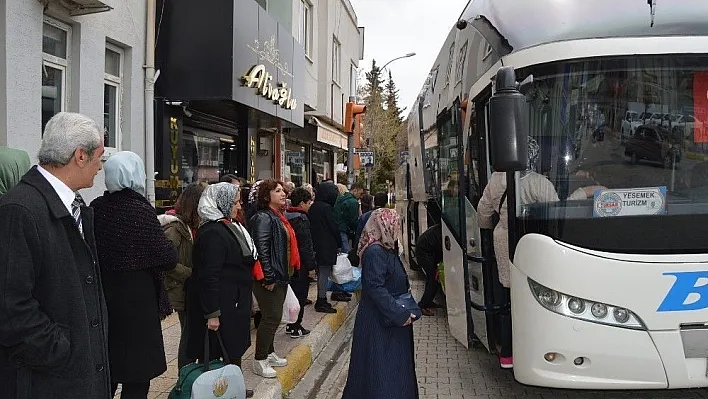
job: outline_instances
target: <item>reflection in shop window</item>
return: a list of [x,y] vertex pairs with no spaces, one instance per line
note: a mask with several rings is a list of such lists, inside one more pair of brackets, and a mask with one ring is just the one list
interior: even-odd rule
[[296,186],[300,186],[308,181],[309,148],[305,146],[294,142],[286,141],[286,147],[285,162],[286,166],[284,175],[284,179],[292,181]]

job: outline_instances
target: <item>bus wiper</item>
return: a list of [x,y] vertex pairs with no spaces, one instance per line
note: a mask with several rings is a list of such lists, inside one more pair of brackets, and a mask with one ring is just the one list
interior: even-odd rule
[[656,0],[647,0],[648,5],[649,3],[650,11],[650,27],[653,27],[654,25],[655,14],[656,8]]

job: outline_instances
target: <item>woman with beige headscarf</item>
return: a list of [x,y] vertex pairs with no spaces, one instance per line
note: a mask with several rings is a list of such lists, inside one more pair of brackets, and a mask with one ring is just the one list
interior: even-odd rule
[[384,208],[373,211],[363,231],[357,252],[362,261],[362,293],[354,328],[348,380],[343,393],[343,399],[358,398],[397,398],[406,399],[419,397],[415,371],[412,314],[397,303],[396,297],[409,291],[410,287],[405,269],[398,256],[397,245],[400,218],[395,210]]

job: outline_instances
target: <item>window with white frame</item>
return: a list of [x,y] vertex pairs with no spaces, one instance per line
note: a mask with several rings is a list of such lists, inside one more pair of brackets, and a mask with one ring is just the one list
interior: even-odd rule
[[42,90],[41,95],[42,133],[47,122],[56,114],[65,110],[68,101],[69,57],[69,46],[71,34],[71,27],[56,20],[45,18],[43,25],[42,50]]
[[356,97],[357,95],[357,76],[358,78],[357,70],[356,66],[352,64],[351,66],[350,64],[350,88],[349,93],[350,91],[350,97]]
[[457,61],[455,80],[457,82],[461,82],[463,76],[466,59],[468,43],[466,40],[465,42],[459,51],[459,55]]
[[299,38],[299,42],[303,45],[305,53],[310,58],[312,54],[313,26],[313,6],[306,0],[300,0],[300,9]]
[[447,85],[450,81],[451,73],[453,65],[454,55],[455,46],[455,42],[453,42],[450,46],[449,51],[449,55],[448,62],[446,70],[446,76],[445,81]]
[[332,59],[332,79],[335,83],[339,83],[341,80],[341,68],[342,70],[341,61],[341,45],[337,38],[333,36]]
[[104,95],[103,117],[104,121],[104,146],[108,148],[114,148],[118,150],[120,148],[121,130],[121,107],[123,64],[123,50],[116,46],[107,43],[105,52]]

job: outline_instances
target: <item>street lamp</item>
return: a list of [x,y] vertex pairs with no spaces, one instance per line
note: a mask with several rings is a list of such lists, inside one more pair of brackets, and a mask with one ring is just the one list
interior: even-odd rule
[[[401,59],[408,58],[415,56],[417,54],[414,52],[410,52],[406,54],[392,59],[384,64],[382,67],[378,68],[374,81],[378,81],[378,78],[380,74],[387,66],[393,62]],[[365,175],[366,185],[367,189],[371,190],[370,167],[365,167]],[[374,120],[372,120],[372,132],[374,129]],[[371,145],[371,143],[368,144]]]

